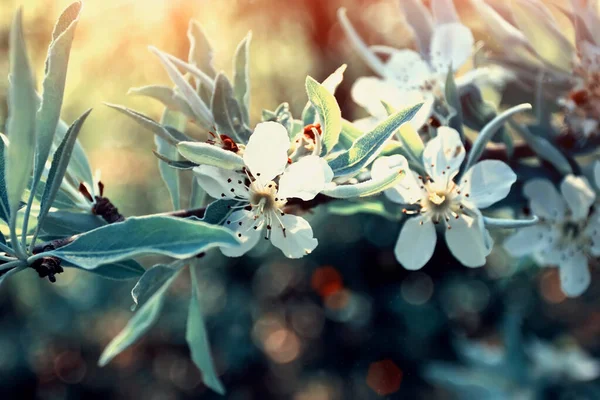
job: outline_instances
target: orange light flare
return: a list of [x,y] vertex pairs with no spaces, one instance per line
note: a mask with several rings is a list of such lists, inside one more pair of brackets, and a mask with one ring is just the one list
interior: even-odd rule
[[342,277],[338,270],[331,266],[325,266],[315,269],[311,278],[311,287],[324,299],[342,290],[344,288]]
[[387,359],[372,363],[369,367],[366,380],[368,386],[380,396],[386,396],[398,391],[402,382],[403,374],[402,370],[390,359]]

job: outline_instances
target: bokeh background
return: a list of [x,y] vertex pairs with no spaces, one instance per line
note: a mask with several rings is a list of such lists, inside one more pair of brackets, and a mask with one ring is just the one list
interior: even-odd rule
[[[598,276],[582,298],[567,301],[560,291],[556,271],[532,270],[527,264],[516,265],[498,248],[484,269],[470,270],[458,265],[441,243],[435,257],[421,272],[406,272],[396,263],[392,251],[399,229],[397,224],[376,216],[334,217],[317,210],[314,216],[320,247],[311,256],[296,262],[283,259],[277,254],[260,248],[242,260],[227,260],[217,255],[207,255],[202,276],[202,297],[215,359],[231,400],[284,399],[300,400],[485,398],[454,394],[431,378],[430,367],[438,361],[465,368],[463,349],[456,341],[482,342],[495,351],[522,355],[530,338],[538,338],[561,350],[577,343],[592,356],[600,351],[600,317]],[[349,66],[337,95],[344,117],[351,120],[365,115],[350,100],[351,83],[359,76],[372,74],[346,42],[335,16],[339,6],[348,7],[348,15],[367,43],[409,47],[413,39],[394,0],[87,0],[85,4],[70,58],[63,117],[69,123],[89,107],[95,107],[80,136],[94,169],[101,169],[107,195],[126,217],[170,210],[168,195],[158,173],[151,134],[102,104],[108,102],[126,105],[158,120],[163,108],[158,102],[125,94],[130,87],[170,83],[158,60],[146,49],[150,44],[185,60],[188,49],[186,31],[190,18],[199,21],[213,44],[216,69],[231,72],[232,55],[238,42],[252,29],[251,62],[251,119],[257,123],[262,109],[273,109],[284,100],[290,103],[293,115],[299,115],[305,103],[304,78],[309,74],[320,81],[344,62]],[[147,337],[102,370],[95,365],[100,353],[131,317],[129,292],[135,283],[103,280],[80,272],[66,271],[54,285],[30,272],[18,275],[0,290],[0,399],[215,399],[220,397],[206,389],[189,357],[183,333],[190,285],[186,274],[171,288],[170,299],[158,324]],[[30,56],[40,79],[54,20],[70,0],[1,0],[0,5],[0,76],[7,76],[8,30],[16,7],[24,6],[24,28]],[[474,367],[469,370],[489,376],[490,394],[494,385],[528,391],[533,385],[522,377],[534,369],[531,357],[510,357],[499,377]],[[600,393],[573,385],[564,373],[548,379],[539,399],[600,398]],[[467,1],[455,0],[462,17],[478,33],[479,23]],[[545,359],[547,364],[563,364],[559,349],[554,358]],[[438,373],[437,380],[458,380],[455,375]],[[1,80],[0,98],[5,98],[6,80]],[[147,267],[161,260],[146,259]]]

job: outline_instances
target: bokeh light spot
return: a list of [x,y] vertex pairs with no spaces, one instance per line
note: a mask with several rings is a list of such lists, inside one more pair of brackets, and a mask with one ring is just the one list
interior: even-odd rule
[[383,396],[391,394],[399,390],[403,374],[400,368],[399,369],[392,360],[388,359],[373,363],[369,367],[367,378],[367,385],[380,396]]
[[313,273],[311,280],[311,286],[317,293],[323,297],[327,297],[340,291],[343,287],[342,275],[332,266],[324,266],[316,269]]

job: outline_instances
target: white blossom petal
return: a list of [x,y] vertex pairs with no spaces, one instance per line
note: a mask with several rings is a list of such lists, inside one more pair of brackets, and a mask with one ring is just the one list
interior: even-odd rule
[[433,69],[439,74],[445,76],[448,72],[448,70],[451,66],[455,71],[463,65],[471,55],[473,50],[474,40],[472,33],[466,26],[460,23],[447,23],[436,27],[432,36],[431,53],[430,58]]
[[405,91],[410,90],[415,90],[419,89],[428,81],[435,78],[430,67],[420,54],[412,50],[402,49],[392,53],[386,65],[390,72],[396,79],[397,83],[397,87]]
[[513,183],[516,181],[517,177],[510,167],[502,161],[494,160],[483,160],[470,168],[460,180],[459,184],[464,196],[468,196],[469,201],[480,209],[485,208],[501,200],[507,196]]
[[284,171],[287,164],[290,143],[287,131],[284,126],[278,123],[272,121],[259,123],[251,135],[244,151],[244,161],[250,172],[262,185],[266,184]]
[[561,183],[560,188],[562,195],[571,211],[572,219],[578,221],[586,219],[590,208],[596,197],[595,193],[590,186],[589,183],[585,177],[577,177],[573,175],[567,175]]
[[205,191],[212,197],[217,199],[224,198],[243,198],[247,199],[249,197],[248,190],[244,183],[246,176],[237,172],[207,165],[201,165],[193,169],[194,174],[199,185]]
[[318,241],[313,236],[313,232],[309,223],[304,218],[293,215],[287,214],[279,217],[285,229],[284,231],[278,221],[277,217],[272,217],[272,226],[270,232],[270,239],[273,245],[279,248],[287,258],[300,258],[312,252],[318,246]]
[[423,162],[427,173],[433,178],[434,182],[439,183],[443,185],[456,175],[465,157],[465,150],[457,131],[448,127],[440,127],[437,132],[437,136],[429,141],[425,147],[423,154]]
[[588,287],[591,281],[590,271],[589,270],[587,257],[580,251],[575,251],[575,253],[569,256],[568,255],[564,261],[561,261],[559,267],[560,271],[561,289],[568,297],[576,297],[582,294]]
[[516,257],[520,257],[531,254],[543,248],[547,243],[545,240],[545,234],[547,231],[547,226],[539,224],[532,226],[520,228],[504,242],[504,247],[511,256]]
[[437,240],[437,236],[434,224],[429,220],[424,220],[421,216],[407,219],[402,228],[395,247],[394,252],[397,260],[406,270],[417,270],[423,267],[431,258],[434,252]]
[[405,177],[393,188],[384,191],[384,195],[389,198],[392,202],[400,204],[413,204],[420,200],[424,195],[417,178],[416,174],[409,169],[408,162],[404,156],[400,155],[394,155],[387,157],[381,157],[375,160],[372,165],[371,174],[372,179],[381,179],[389,174],[391,170],[396,170],[400,169],[406,171]]
[[232,213],[225,223],[224,226],[234,231],[238,240],[241,242],[241,246],[231,247],[221,247],[221,251],[225,256],[232,257],[239,257],[243,255],[253,248],[258,242],[261,237],[264,226],[264,220],[262,217],[254,221],[253,212],[245,210],[240,210]]
[[281,176],[279,181],[278,196],[281,198],[299,198],[306,201],[312,199],[325,188],[326,184],[330,183],[333,178],[333,172],[325,160],[317,156],[311,155],[302,158],[288,166],[288,167]]
[[470,267],[479,267],[484,265],[487,257],[491,251],[491,242],[489,234],[485,228],[481,228],[476,219],[464,214],[459,218],[450,222],[452,229],[446,229],[445,237],[449,248],[454,257],[465,266]]
[[560,221],[564,220],[565,212],[565,202],[554,185],[549,181],[545,179],[532,179],[525,184],[523,188],[524,196],[530,200],[530,207],[533,213],[538,216],[544,218],[554,221]]
[[384,101],[394,107],[399,104],[404,104],[404,92],[396,85],[394,81],[386,80],[374,77],[361,77],[356,80],[351,90],[351,95],[354,102],[367,110],[372,115],[380,119],[386,118],[388,114],[382,103]]

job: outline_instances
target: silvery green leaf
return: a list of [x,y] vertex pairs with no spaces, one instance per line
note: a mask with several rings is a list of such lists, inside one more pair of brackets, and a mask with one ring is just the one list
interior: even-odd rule
[[421,0],[403,0],[398,2],[401,7],[406,20],[414,32],[416,43],[420,53],[424,55],[429,55],[430,51],[430,45],[434,27],[430,12]]
[[467,159],[464,169],[466,171],[477,161],[484,151],[487,144],[495,134],[511,116],[517,113],[529,110],[532,108],[530,104],[525,103],[509,108],[497,116],[488,124],[482,129],[474,142]]
[[162,285],[138,310],[129,321],[125,327],[109,344],[103,352],[99,360],[98,365],[102,367],[106,365],[115,357],[134,343],[146,333],[157,320],[164,304],[165,294],[169,287],[177,277],[176,273]]
[[463,112],[463,123],[469,128],[476,131],[480,131],[482,129],[497,116],[497,110],[491,103],[484,100],[480,89],[474,84],[468,84],[460,88],[460,94],[461,108]]
[[[53,143],[53,139],[58,125],[63,99],[69,57],[72,43],[82,7],[82,2],[74,2],[63,11],[54,28],[46,60],[45,76],[43,82],[43,92],[40,106],[36,116],[36,153],[33,176],[32,193],[35,193],[35,188],[41,177]],[[30,201],[34,200],[32,194]]]
[[38,254],[29,260],[32,261],[43,256],[51,255],[86,269],[93,269],[101,265],[128,259],[142,255],[159,254],[179,259],[192,257],[209,248],[221,246],[234,246],[238,244],[236,237],[226,228],[211,225],[203,222],[165,216],[130,217],[123,222],[107,225],[81,235],[68,245],[52,251]]
[[449,125],[451,127],[458,131],[462,140],[464,141],[463,122],[463,116],[459,93],[454,79],[454,71],[452,67],[450,67],[446,76],[445,93],[446,102],[453,109],[454,115],[450,118]]
[[[322,86],[326,88],[333,95],[339,85],[343,80],[343,75],[348,65],[344,64],[338,68],[331,74],[322,82]],[[317,116],[315,109],[309,100],[305,106],[304,110],[303,108],[302,118],[304,126],[318,122],[319,122]]]
[[[94,182],[90,165],[85,151],[78,140],[76,141],[67,171],[67,175],[75,180],[77,184],[83,182],[85,182],[92,186]],[[57,147],[63,139],[70,126],[60,119],[54,138],[53,148]]]
[[190,64],[194,65],[204,72],[213,79],[217,75],[212,65],[213,55],[213,51],[208,39],[197,21],[192,20],[189,24],[187,34],[190,44],[189,56],[188,60]]
[[11,213],[11,240],[16,242],[16,223],[17,211],[33,170],[33,165],[36,139],[35,134],[35,126],[37,106],[37,97],[35,90],[32,72],[29,63],[22,28],[22,13],[19,8],[13,21],[10,33],[10,50],[9,54],[10,64],[10,81],[8,93],[8,103],[9,115],[7,123],[7,131],[9,143],[6,155],[5,175],[7,187],[7,196]]
[[225,150],[217,146],[208,143],[194,142],[180,142],[177,146],[179,153],[188,160],[201,165],[203,164],[231,170],[241,168],[244,166],[243,158],[229,150]]
[[387,210],[383,201],[379,198],[369,198],[355,201],[351,201],[341,200],[330,203],[327,207],[328,212],[337,215],[348,216],[361,213],[372,214],[381,216],[391,220],[401,220],[403,213],[395,213]]
[[321,155],[325,155],[329,153],[338,142],[342,126],[341,111],[334,96],[322,85],[310,77],[306,77],[306,89],[309,100],[312,105],[318,113],[322,129],[322,148]]
[[250,88],[249,65],[249,48],[252,36],[250,31],[237,47],[234,59],[234,68],[233,87],[234,95],[242,111],[243,122],[247,125],[249,125],[249,115],[250,107],[249,103],[250,99]]
[[135,121],[143,127],[149,130],[167,142],[171,144],[176,145],[179,141],[164,127],[150,118],[142,114],[128,108],[118,105],[108,103],[104,103],[108,106],[120,112],[129,117]]
[[40,228],[58,192],[66,172],[77,137],[83,124],[90,113],[92,109],[89,109],[72,124],[53,156],[53,158],[42,196],[40,206],[40,210],[38,214],[38,226]]
[[172,55],[157,50],[155,51],[159,53],[166,59],[176,66],[181,68],[192,76],[196,79],[199,85],[206,87],[209,92],[213,92],[215,85],[215,81],[204,72],[197,68],[193,65],[185,62]]
[[197,178],[194,176],[192,176],[191,188],[191,192],[189,200],[189,208],[195,209],[196,208],[204,207],[212,200],[210,197],[203,189],[199,184]]
[[106,224],[101,218],[91,213],[79,213],[64,211],[57,211],[48,213],[41,226],[41,235],[39,236],[56,238],[61,237],[66,237],[86,232],[97,228]]
[[[167,163],[159,161],[159,170],[162,178],[166,185],[170,195],[174,209],[178,209],[181,208],[180,197],[180,181],[178,169],[173,168]],[[158,136],[155,136],[155,142],[157,149],[155,153],[161,157],[173,159],[178,162],[179,155],[176,147]],[[185,128],[186,121],[184,115],[165,109],[162,116],[161,121],[161,125],[169,125],[182,130]]]
[[294,120],[289,108],[289,104],[286,102],[282,103],[273,111],[263,109],[262,114],[262,121],[272,121],[277,122],[284,126],[288,132],[289,139],[293,139],[298,132],[294,128]]
[[184,263],[178,260],[168,265],[158,264],[145,271],[132,290],[131,293],[134,303],[133,312],[137,307],[146,303],[152,296],[161,287],[180,270]]
[[304,126],[312,124],[316,122],[317,118],[317,113],[315,109],[309,100],[305,106],[303,110],[301,118],[302,118],[303,124]]
[[329,161],[329,165],[332,169],[335,176],[349,176],[357,174],[362,168],[367,166],[378,155],[388,139],[390,139],[401,125],[411,120],[423,104],[419,104],[400,111],[389,117],[382,122],[369,132],[356,139],[350,148],[346,151],[341,153],[336,157]]
[[542,159],[553,165],[561,174],[566,175],[573,173],[572,167],[566,157],[554,146],[546,139],[531,133],[528,128],[512,122],[511,125],[519,134],[536,154]]
[[192,283],[190,305],[189,304],[186,332],[186,340],[190,349],[192,359],[202,374],[202,378],[207,387],[222,395],[225,395],[225,389],[217,375],[211,355],[207,332],[200,305],[199,296],[198,279],[195,266],[193,264],[190,268],[191,279]]
[[244,124],[244,119],[240,105],[234,96],[233,89],[230,82],[224,74],[219,73],[216,79],[215,90],[211,102],[211,108],[217,129],[219,134],[225,134],[237,140],[235,141],[246,143],[251,133],[249,129]]
[[405,177],[405,171],[401,170],[399,171],[392,171],[382,178],[372,179],[355,184],[348,184],[338,185],[332,188],[327,188],[321,192],[330,197],[342,199],[365,197],[375,195],[398,184]]
[[534,225],[539,223],[539,217],[535,216],[529,219],[514,219],[492,218],[483,216],[485,227],[498,228],[518,228],[530,226]]
[[6,142],[5,144],[6,137],[2,134],[0,134],[0,218],[9,224],[10,216],[10,211],[7,194],[5,175],[5,168]]
[[80,268],[76,265],[71,265],[67,263],[63,263],[63,266],[71,267],[88,272],[106,279],[123,281],[124,280],[139,279],[144,274],[145,270],[139,263],[134,260],[125,260],[103,265],[102,265],[92,270],[89,270]]
[[163,53],[154,47],[150,47],[150,51],[157,55],[162,63],[170,78],[175,84],[191,108],[195,116],[197,122],[206,129],[211,129],[214,121],[211,113],[206,104],[202,100],[198,94],[168,57]]
[[194,119],[195,115],[183,96],[168,86],[156,85],[150,85],[142,87],[129,89],[128,94],[139,95],[150,97],[159,101],[166,107],[172,110],[181,112],[189,118]]
[[183,160],[176,160],[170,159],[154,150],[153,153],[160,161],[163,161],[158,165],[162,165],[166,164],[174,169],[187,170],[192,169],[199,165],[191,161]]
[[365,133],[357,127],[351,122],[345,119],[342,119],[342,125],[340,137],[339,142],[345,149],[349,149],[355,140],[362,136]]
[[232,208],[237,206],[240,204],[238,201],[230,199],[220,199],[214,201],[207,206],[205,213],[202,219],[204,222],[217,225],[221,225],[234,210]]

